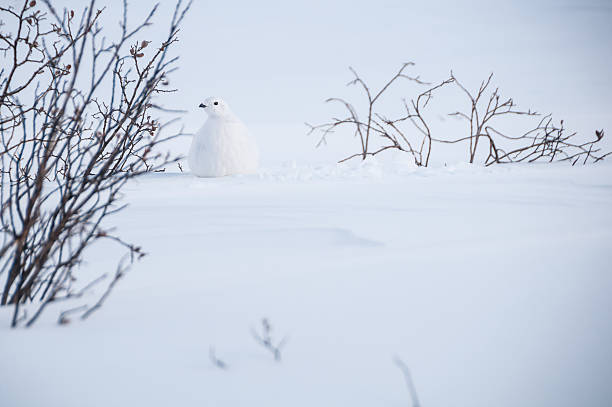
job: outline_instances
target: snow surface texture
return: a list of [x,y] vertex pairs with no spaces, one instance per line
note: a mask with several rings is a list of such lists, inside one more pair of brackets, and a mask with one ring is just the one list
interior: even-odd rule
[[[119,283],[105,305],[87,321],[57,326],[58,312],[96,299],[103,286],[79,302],[53,304],[31,330],[9,330],[10,309],[0,309],[0,407],[206,406],[410,406],[409,392],[392,358],[397,354],[410,368],[423,407],[609,407],[612,396],[612,270],[612,164],[583,167],[552,165],[482,167],[450,164],[463,158],[434,156],[436,168],[415,169],[404,156],[388,154],[374,160],[330,165],[358,149],[358,140],[338,134],[325,148],[314,150],[315,138],[305,136],[304,120],[317,124],[338,113],[322,100],[335,95],[360,100],[347,86],[350,64],[375,88],[384,83],[403,61],[417,62],[413,73],[432,83],[445,79],[451,69],[474,90],[493,71],[495,85],[523,107],[551,113],[585,136],[599,127],[612,132],[611,13],[610,0],[420,1],[317,0],[284,2],[265,1],[195,2],[180,35],[181,70],[170,81],[180,92],[164,96],[168,107],[190,110],[180,125],[193,132],[202,123],[201,94],[223,93],[258,139],[262,168],[257,175],[202,179],[186,174],[152,174],[129,186],[125,199],[132,205],[112,219],[119,235],[142,246],[150,254]],[[115,270],[117,246],[99,243],[88,254],[82,269],[94,276]],[[252,338],[251,328],[258,328],[262,317],[269,317],[276,342],[288,335],[280,364]],[[101,24],[110,31],[121,17],[121,7],[106,7]],[[130,1],[132,22],[147,14],[151,1]],[[388,102],[391,110],[413,94],[401,88]],[[167,32],[154,24],[143,39],[159,41]],[[220,370],[209,361],[209,347],[229,368]],[[82,8],[82,0],[57,0],[57,7]],[[176,154],[189,150],[190,137],[176,139]],[[173,2],[161,2],[162,16],[171,15]],[[449,122],[444,109],[438,109],[439,121]],[[466,107],[449,100],[453,110]]]
[[[66,327],[56,325],[57,313],[78,303],[54,304],[31,330],[9,330],[10,309],[0,310],[0,405],[13,407],[150,406],[408,406],[411,400],[401,372],[391,361],[396,354],[409,366],[423,407],[469,406],[474,407],[609,406],[612,399],[611,257],[612,227],[612,166],[608,164],[572,168],[566,165],[500,166],[493,168],[461,165],[430,169],[415,169],[400,156],[388,155],[384,159],[325,166],[298,166],[293,163],[262,170],[260,175],[200,179],[188,174],[152,174],[129,186],[126,198],[132,206],[117,215],[118,233],[151,252],[120,282],[104,307],[85,322],[74,321]],[[280,363],[253,339],[250,329],[258,329],[262,316],[270,319],[274,341],[288,337]],[[109,246],[95,246],[85,266],[98,272],[115,269]],[[229,367],[224,371],[210,363],[209,347]]]
[[257,172],[259,156],[256,143],[247,128],[231,110],[226,102],[217,97],[209,97],[200,105],[209,116],[206,122],[193,138],[188,155],[189,168],[193,174],[202,177],[217,177],[241,174],[252,174]]

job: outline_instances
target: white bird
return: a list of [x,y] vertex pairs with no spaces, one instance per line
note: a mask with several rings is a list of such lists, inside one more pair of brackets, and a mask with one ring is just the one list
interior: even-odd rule
[[249,174],[256,173],[258,168],[259,156],[257,145],[247,128],[237,116],[233,114],[225,101],[216,97],[210,97],[199,105],[208,115],[208,119],[194,137],[188,155],[188,161],[192,174],[201,177],[219,177],[236,174]]

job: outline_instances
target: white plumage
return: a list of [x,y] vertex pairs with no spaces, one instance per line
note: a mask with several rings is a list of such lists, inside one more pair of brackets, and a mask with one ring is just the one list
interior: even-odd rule
[[256,143],[246,127],[239,118],[232,113],[226,102],[219,98],[213,97],[207,99],[199,106],[205,109],[209,117],[202,127],[194,137],[189,152],[188,161],[192,174],[201,177],[219,177],[237,174],[251,174],[257,172],[258,167],[259,155]]

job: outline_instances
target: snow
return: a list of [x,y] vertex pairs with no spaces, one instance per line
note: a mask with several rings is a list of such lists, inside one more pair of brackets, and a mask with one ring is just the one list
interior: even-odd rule
[[[127,185],[125,200],[130,206],[109,220],[119,235],[150,253],[119,282],[103,307],[86,320],[57,325],[58,313],[83,303],[93,304],[105,287],[99,286],[83,299],[51,305],[31,329],[8,329],[12,309],[0,309],[0,407],[207,406],[410,406],[410,397],[404,378],[392,359],[397,356],[409,367],[423,407],[610,406],[612,398],[612,163],[572,167],[568,165],[515,165],[484,168],[459,162],[465,155],[436,156],[433,168],[415,168],[405,155],[387,154],[365,162],[332,163],[355,152],[357,140],[339,135],[323,148],[314,151],[315,137],[306,137],[305,121],[317,124],[337,113],[322,101],[334,95],[356,100],[355,90],[344,86],[350,79],[349,64],[375,87],[385,82],[404,61],[417,62],[414,72],[430,83],[444,80],[451,69],[473,90],[491,71],[502,93],[521,105],[565,119],[567,127],[587,136],[602,127],[612,136],[611,10],[609,0],[476,1],[336,1],[280,2],[196,2],[185,22],[176,53],[181,55],[180,70],[170,81],[181,92],[167,95],[168,107],[189,110],[181,124],[194,133],[207,116],[197,107],[205,95],[223,95],[256,137],[262,155],[259,174],[201,180],[174,167]],[[99,243],[87,253],[82,269],[86,278],[114,272],[120,255],[116,245]],[[280,363],[251,336],[265,316],[272,323],[274,341],[287,337]],[[106,7],[103,23],[105,30],[116,30],[121,7]],[[130,16],[134,24],[152,6],[149,1],[133,1]],[[459,107],[444,95],[431,120]],[[220,370],[208,359],[211,346],[229,368]],[[185,155],[192,139],[184,136],[171,147]],[[153,25],[143,39],[156,41],[167,32]],[[389,106],[412,94],[402,88],[390,97]],[[159,22],[171,13],[171,3],[163,2]],[[76,0],[58,0],[56,4],[82,8]]]
[[[486,168],[464,164],[421,170],[391,156],[360,164],[299,166],[292,163],[262,170],[261,175],[198,179],[186,173],[152,174],[129,186],[126,197],[131,206],[114,218],[122,236],[143,246],[150,255],[134,266],[100,311],[84,323],[76,320],[64,327],[56,324],[57,314],[72,304],[55,304],[30,330],[8,330],[9,310],[2,310],[0,394],[6,406],[212,405],[217,406],[410,405],[409,395],[401,372],[391,360],[397,354],[410,368],[423,406],[607,406],[611,400],[612,356],[610,248],[612,240],[612,166],[518,165]],[[262,317],[270,319],[274,341],[289,337],[279,362],[253,339],[250,329],[258,329]],[[103,245],[92,249],[86,267],[111,271],[117,261]],[[229,367],[225,371],[213,366],[208,356],[210,346]]]

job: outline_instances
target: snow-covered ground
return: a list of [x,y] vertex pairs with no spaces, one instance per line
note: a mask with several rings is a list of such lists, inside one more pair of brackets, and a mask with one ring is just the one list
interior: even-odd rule
[[[355,152],[356,140],[338,133],[326,147],[314,152],[315,137],[306,137],[305,120],[318,125],[338,113],[322,101],[333,95],[357,100],[355,90],[343,86],[352,78],[346,66],[353,65],[374,88],[382,85],[406,60],[418,63],[410,73],[437,84],[453,69],[472,90],[493,71],[494,85],[524,108],[550,113],[587,138],[601,127],[612,137],[611,6],[609,0],[418,1],[390,0],[232,1],[196,1],[184,24],[175,53],[181,56],[180,70],[170,81],[180,91],[166,96],[167,106],[189,110],[178,125],[193,133],[206,117],[197,106],[206,96],[223,96],[254,133],[260,145],[263,167],[258,175],[199,180],[186,172],[151,174],[128,186],[124,200],[131,205],[110,220],[120,236],[149,252],[116,287],[103,307],[88,320],[57,325],[58,312],[83,303],[93,304],[105,287],[99,286],[82,300],[51,305],[32,329],[8,329],[12,309],[0,309],[0,407],[333,406],[411,406],[410,396],[401,371],[392,361],[397,356],[410,368],[422,407],[610,407],[612,397],[612,161],[588,166],[548,165],[480,167],[453,163],[465,159],[465,152],[441,156],[434,150],[434,168],[417,169],[395,154],[338,166],[332,163]],[[99,243],[88,252],[81,270],[90,277],[115,270],[122,249],[109,243]],[[251,330],[259,328],[264,317],[271,322],[275,342],[287,337],[280,362],[254,340]],[[164,24],[173,9],[166,0],[156,21],[143,38],[155,42],[167,33]],[[112,38],[122,11],[115,4],[105,9],[102,25]],[[132,0],[129,18],[135,23],[149,11],[151,1]],[[387,103],[394,108],[402,98],[415,96],[401,85]],[[191,139],[183,136],[170,146],[177,153],[186,154]],[[229,367],[221,370],[209,358],[210,347]],[[81,9],[81,0],[56,0],[54,4]],[[437,107],[431,121],[441,122],[449,111]],[[454,109],[466,108],[442,97]]]
[[[57,326],[58,311],[72,307],[67,302],[50,307],[32,329],[8,330],[9,309],[0,310],[0,398],[6,407],[157,406],[404,406],[411,403],[402,373],[392,362],[397,355],[410,367],[422,406],[558,406],[609,406],[612,399],[612,271],[612,165],[606,164],[581,167],[550,165],[481,167],[462,165],[417,170],[393,157],[339,166],[298,166],[291,164],[261,170],[261,175],[200,180],[186,173],[152,174],[129,186],[126,197],[131,206],[114,218],[122,236],[143,246],[151,254],[132,268],[102,309],[86,321]],[[271,321],[275,341],[287,337],[280,362],[254,340],[250,329],[259,329],[263,316]],[[94,247],[84,267],[112,271],[116,262],[108,246]],[[209,347],[229,366],[225,371],[214,366],[209,359]]]

